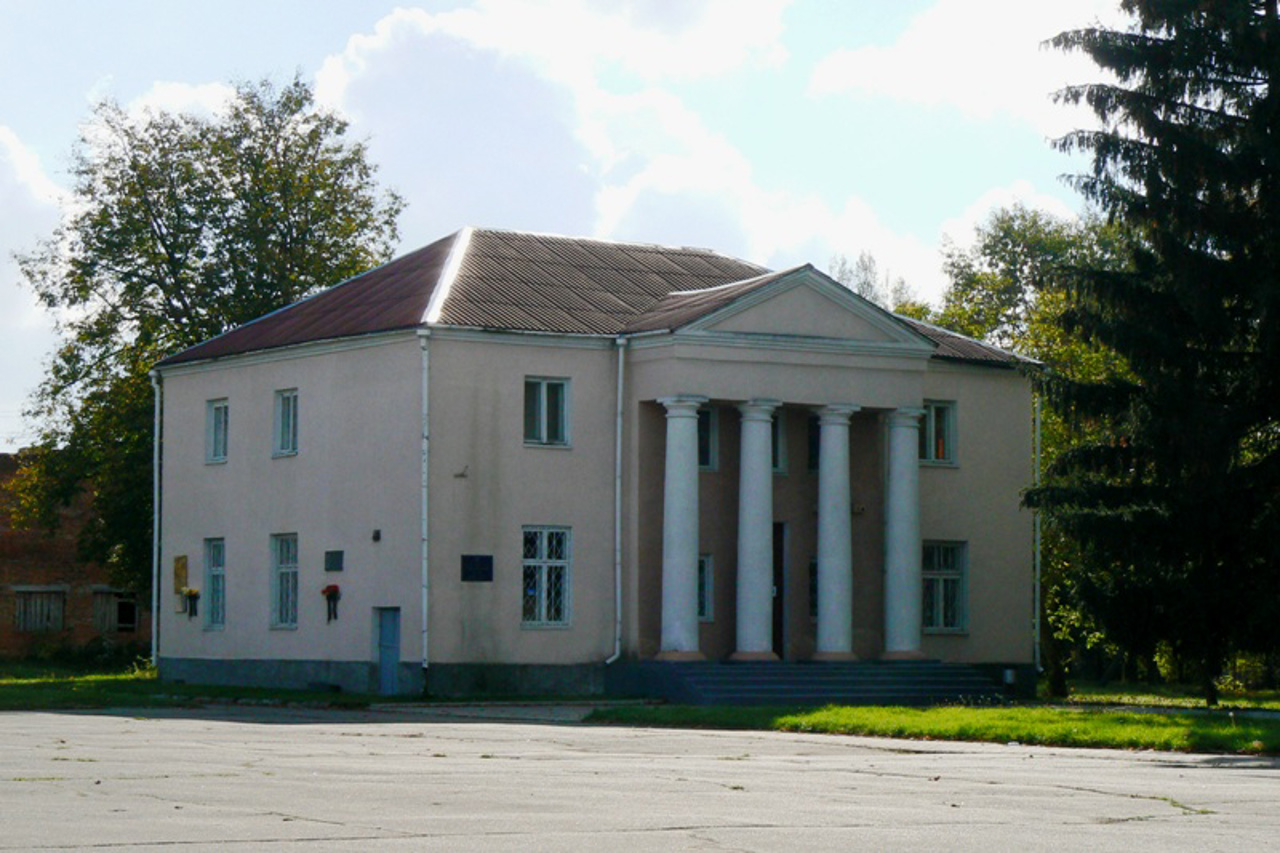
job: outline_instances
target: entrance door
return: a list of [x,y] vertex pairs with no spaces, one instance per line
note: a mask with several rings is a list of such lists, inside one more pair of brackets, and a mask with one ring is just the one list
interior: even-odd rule
[[377,651],[378,655],[379,691],[381,695],[395,695],[399,692],[398,677],[400,658],[400,608],[374,608],[377,619],[378,641]]
[[786,638],[785,605],[786,573],[785,567],[786,547],[786,522],[774,522],[773,527],[773,596],[772,601],[773,651],[781,659],[786,659]]

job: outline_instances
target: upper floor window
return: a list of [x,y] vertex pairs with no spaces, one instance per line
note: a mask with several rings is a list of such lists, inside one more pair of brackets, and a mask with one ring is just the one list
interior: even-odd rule
[[718,410],[714,408],[702,408],[697,411],[698,421],[698,464],[700,469],[709,470],[716,470],[718,466],[718,439],[719,425]]
[[923,545],[922,564],[923,593],[922,626],[926,631],[941,632],[958,632],[966,629],[966,548],[963,542],[928,542]]
[[817,415],[810,415],[807,420],[807,428],[808,470],[813,471],[819,470],[820,462],[821,432],[821,418]]
[[213,463],[225,462],[227,458],[228,446],[229,412],[228,402],[225,398],[206,401],[206,463]]
[[925,411],[919,432],[919,457],[923,462],[955,462],[955,404],[951,402],[926,401]]
[[274,430],[273,455],[292,455],[298,452],[298,393],[296,388],[276,391],[274,401]]
[[524,440],[526,444],[565,446],[569,445],[569,426],[568,409],[569,379],[535,378],[526,377],[524,385]]
[[771,423],[771,460],[773,473],[785,473],[787,467],[785,416],[784,411],[780,408],[774,411]]

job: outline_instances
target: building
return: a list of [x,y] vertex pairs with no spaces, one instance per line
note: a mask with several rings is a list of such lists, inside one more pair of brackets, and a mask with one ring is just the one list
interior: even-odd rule
[[1031,478],[1031,396],[1017,356],[877,308],[808,265],[777,272],[706,250],[469,228],[165,360],[155,370],[163,402],[158,661],[162,678],[408,692],[446,693],[487,687],[540,692],[599,692],[606,666],[633,661],[929,658],[1025,670],[1033,660],[1033,519],[1018,503]]
[[77,539],[87,517],[88,501],[82,498],[62,512],[57,531],[17,529],[12,522],[12,499],[5,488],[18,471],[18,455],[0,453],[0,657],[40,656],[82,648],[95,640],[111,645],[146,644],[150,635],[149,627],[133,593],[111,585],[108,571],[100,565],[78,559]]

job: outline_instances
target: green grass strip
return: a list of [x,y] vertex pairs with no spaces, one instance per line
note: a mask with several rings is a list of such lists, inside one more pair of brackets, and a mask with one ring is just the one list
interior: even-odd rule
[[1280,720],[1233,717],[1224,713],[1148,713],[1036,707],[994,708],[943,707],[930,708],[830,706],[818,709],[736,708],[673,706],[625,706],[598,710],[588,717],[589,722],[631,725],[788,731],[933,740],[976,741],[1074,747],[1099,747],[1209,753],[1280,754]]

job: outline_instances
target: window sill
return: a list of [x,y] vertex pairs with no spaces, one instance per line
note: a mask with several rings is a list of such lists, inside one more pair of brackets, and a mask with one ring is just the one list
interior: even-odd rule
[[226,456],[221,458],[206,458],[205,464],[209,466],[224,465],[228,462]]
[[535,623],[521,622],[521,630],[532,630],[536,631],[549,630],[555,631],[571,629],[570,623]]
[[276,450],[272,452],[272,458],[285,458],[297,456],[298,452],[297,450],[287,451]]
[[919,463],[921,467],[936,468],[947,468],[954,469],[960,467],[956,461],[952,460],[932,460],[920,459]]
[[288,625],[274,625],[270,626],[270,630],[275,631],[298,631],[298,624],[290,624]]
[[922,628],[922,634],[928,636],[957,637],[966,637],[970,634],[967,628]]
[[568,443],[553,443],[532,441],[526,440],[523,445],[527,448],[542,448],[547,449],[572,450],[572,445]]

